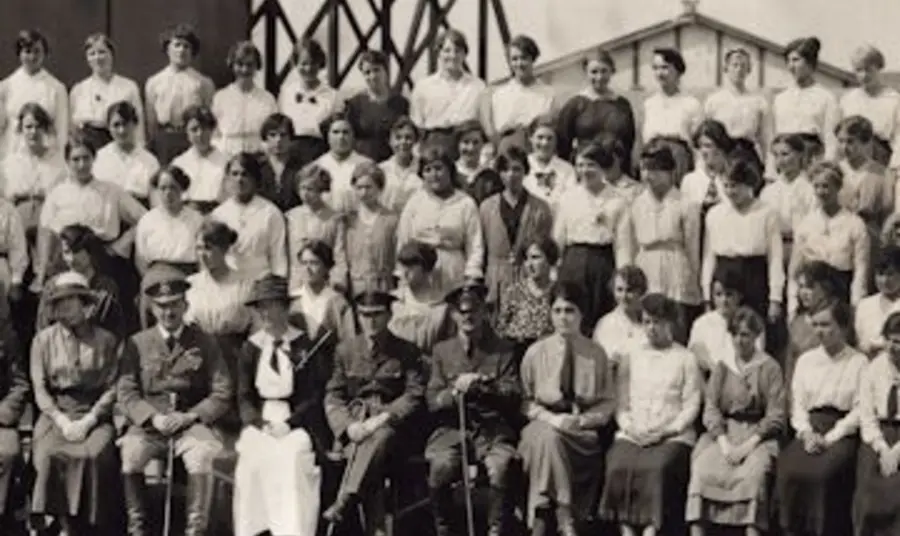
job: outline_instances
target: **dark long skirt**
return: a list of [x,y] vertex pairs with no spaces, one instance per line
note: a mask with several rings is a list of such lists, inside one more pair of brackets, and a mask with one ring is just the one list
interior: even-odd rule
[[328,151],[328,146],[326,141],[320,137],[308,136],[299,136],[294,139],[293,146],[293,151],[299,165],[304,166],[312,162],[324,154]]
[[629,441],[620,439],[615,441],[607,456],[607,467],[604,490],[599,509],[601,517],[611,522],[639,527],[653,526],[659,531],[674,531],[684,526],[684,514],[689,480],[691,446],[675,441],[668,441],[649,447],[642,447]]
[[[787,532],[799,534],[844,536],[852,533],[850,512],[853,496],[858,440],[856,436],[843,438],[818,455],[807,454],[799,437],[794,439],[781,454],[777,462],[776,487],[779,506],[781,527]],[[813,430],[820,434],[826,434],[846,413],[832,408],[821,408],[810,411],[810,420]]]
[[34,431],[33,458],[35,478],[32,502],[32,514],[47,514],[55,516],[72,516],[92,525],[104,525],[115,518],[121,506],[114,493],[110,495],[110,486],[120,481],[120,465],[118,451],[114,443],[115,431],[111,423],[103,423],[93,430],[83,442],[75,443],[67,441],[59,430],[45,414],[39,418]]
[[[897,536],[900,532],[900,472],[888,477],[882,476],[878,454],[868,445],[864,444],[860,447],[857,468],[857,484],[853,504],[853,523],[856,536]],[[892,421],[881,421],[881,430],[887,444],[892,447],[900,440],[900,422]]]
[[183,129],[172,127],[161,127],[156,133],[150,143],[150,150],[156,155],[160,165],[164,166],[169,164],[176,157],[190,148],[190,144]]
[[768,259],[764,256],[733,257],[721,256],[716,256],[716,267],[723,266],[740,274],[743,282],[743,304],[757,312],[766,322],[766,350],[773,355],[779,355],[787,341],[787,331],[783,319],[775,324],[768,322],[769,292],[769,278]]
[[84,125],[80,128],[87,140],[87,141],[94,150],[97,151],[112,141],[112,137],[108,128],[90,125]]
[[612,245],[574,244],[566,247],[563,254],[558,276],[559,282],[566,282],[578,285],[584,290],[587,301],[585,309],[582,313],[582,331],[584,335],[590,337],[599,319],[614,308],[615,304],[609,285],[609,280],[613,277],[615,269],[615,260]]
[[837,286],[837,297],[846,303],[850,303],[851,299],[851,289],[853,277],[853,272],[851,271],[839,270],[835,269],[835,282]]

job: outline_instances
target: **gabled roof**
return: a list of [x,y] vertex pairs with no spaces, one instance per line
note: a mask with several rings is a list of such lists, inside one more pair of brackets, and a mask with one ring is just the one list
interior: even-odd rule
[[[587,56],[598,49],[614,50],[651,37],[663,32],[670,31],[676,28],[697,25],[706,27],[762,48],[768,52],[780,56],[784,53],[784,46],[695,11],[688,11],[672,19],[669,19],[593,46],[584,48],[539,65],[535,67],[535,73],[539,76]],[[855,76],[851,72],[828,63],[820,62],[817,67],[817,71],[850,84],[855,83]]]

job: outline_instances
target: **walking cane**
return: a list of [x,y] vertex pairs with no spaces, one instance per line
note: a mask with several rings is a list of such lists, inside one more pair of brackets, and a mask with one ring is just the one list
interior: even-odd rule
[[467,531],[467,536],[475,536],[474,518],[474,514],[471,493],[471,479],[469,473],[469,460],[467,436],[467,422],[466,417],[465,394],[461,392],[458,395],[458,413],[459,429],[461,441],[462,472],[466,515]]
[[[338,489],[338,495],[340,495],[341,491],[344,487],[350,470],[348,470],[353,463],[357,454],[358,446],[357,442],[351,442],[349,447],[350,451],[347,460]],[[333,536],[338,524],[337,522],[330,522],[326,530],[326,536]]]
[[[175,447],[175,438],[171,435],[168,439],[167,461],[166,470],[166,482],[164,512],[163,529],[162,536],[170,536],[171,526],[173,490]],[[169,401],[170,407],[173,411],[177,403],[177,393],[169,393]]]

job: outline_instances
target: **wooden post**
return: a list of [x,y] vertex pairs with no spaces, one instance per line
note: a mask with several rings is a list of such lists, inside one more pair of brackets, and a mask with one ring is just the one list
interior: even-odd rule
[[326,0],[329,8],[328,47],[328,73],[329,83],[334,87],[338,87],[339,81],[339,34],[339,16],[340,0]]
[[486,80],[488,71],[488,42],[489,38],[488,31],[488,23],[489,11],[488,0],[479,0],[478,25],[478,75],[481,79]]

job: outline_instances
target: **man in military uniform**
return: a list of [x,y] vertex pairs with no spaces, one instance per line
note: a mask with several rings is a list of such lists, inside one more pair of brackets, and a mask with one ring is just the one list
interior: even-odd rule
[[181,458],[188,474],[188,484],[186,536],[202,536],[207,535],[213,461],[223,447],[212,425],[232,407],[233,387],[227,366],[214,339],[193,326],[185,325],[183,319],[187,306],[184,295],[189,286],[181,272],[173,269],[158,271],[145,286],[157,325],[135,334],[125,344],[122,363],[123,372],[117,387],[118,401],[131,426],[120,441],[128,520],[128,535],[134,536],[148,535],[143,472],[149,460],[165,457],[170,439],[174,441],[175,454]]
[[8,321],[8,308],[0,316],[6,323],[0,324],[0,534],[17,534],[21,527],[15,527],[14,506],[9,499],[12,494],[12,485],[15,468],[19,465],[19,459],[21,455],[18,425],[29,399],[31,387],[26,374],[22,349],[13,327]]
[[336,351],[333,375],[326,388],[325,407],[327,419],[339,446],[345,447],[347,462],[336,502],[322,514],[327,522],[340,523],[360,502],[366,511],[367,524],[372,533],[378,534],[384,530],[383,494],[381,486],[390,449],[396,444],[398,428],[423,406],[424,390],[423,360],[420,352],[414,344],[397,337],[387,329],[393,296],[382,292],[367,291],[358,295],[355,300],[361,331],[356,337],[341,342]]
[[[459,528],[451,525],[452,486],[468,468],[462,467],[462,448],[475,455],[471,458],[485,467],[490,487],[487,516],[489,536],[500,536],[506,532],[511,508],[509,483],[512,468],[517,466],[515,420],[520,411],[521,393],[516,366],[514,345],[502,339],[488,323],[485,302],[487,291],[485,286],[477,282],[469,282],[450,293],[446,298],[457,329],[457,335],[436,344],[433,351],[432,369],[427,391],[428,405],[438,422],[437,428],[428,441],[425,456],[429,463],[429,486],[437,536],[459,533]],[[466,417],[465,446],[460,428],[458,404],[462,401],[465,405]]]

